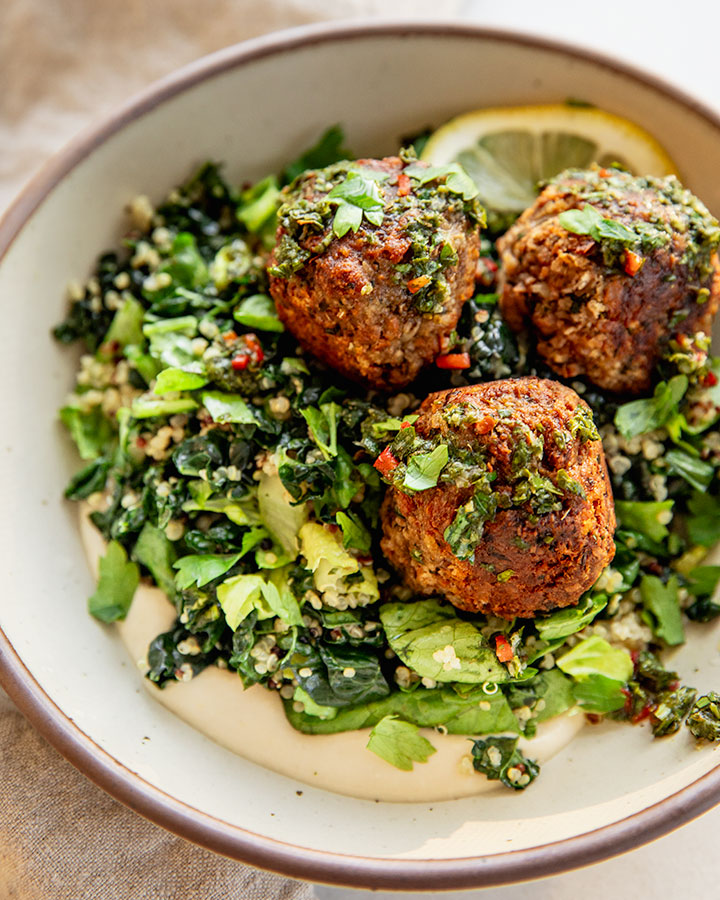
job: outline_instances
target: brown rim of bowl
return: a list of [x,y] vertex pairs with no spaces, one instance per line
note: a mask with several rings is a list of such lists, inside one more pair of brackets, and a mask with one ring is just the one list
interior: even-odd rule
[[[308,881],[377,889],[428,891],[484,887],[534,879],[580,867],[611,857],[653,840],[707,811],[720,800],[720,765],[681,790],[642,811],[611,824],[577,836],[541,846],[481,857],[435,860],[395,860],[321,852],[275,840],[220,821],[169,796],[129,770],[100,747],[61,711],[36,681],[4,633],[0,629],[0,682],[22,712],[44,737],[76,767],[109,794],[149,820],[186,839],[221,854],[263,868]],[[66,175],[98,146],[128,123],[143,116],[159,104],[198,83],[261,58],[325,42],[355,40],[381,36],[427,36],[487,39],[548,51],[589,62],[630,79],[693,111],[720,133],[720,117],[693,98],[653,76],[607,56],[544,38],[459,23],[387,22],[306,26],[273,34],[218,51],[184,67],[141,92],[98,125],[87,130],[56,154],[27,184],[0,220],[0,262],[20,231],[46,197]]]

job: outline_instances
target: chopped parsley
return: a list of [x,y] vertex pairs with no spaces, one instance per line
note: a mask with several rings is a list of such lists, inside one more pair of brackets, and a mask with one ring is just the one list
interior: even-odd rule
[[373,728],[367,745],[368,749],[397,768],[406,771],[412,770],[414,763],[424,763],[436,750],[430,742],[420,734],[417,726],[399,719],[395,716],[389,715],[380,720]]

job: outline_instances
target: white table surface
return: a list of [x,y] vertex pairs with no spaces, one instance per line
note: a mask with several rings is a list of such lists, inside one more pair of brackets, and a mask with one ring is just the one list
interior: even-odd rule
[[[530,0],[464,0],[461,18],[499,28],[509,28],[574,43],[624,60],[666,79],[720,112],[720,82],[717,45],[720,32],[720,4],[705,2],[674,3],[667,0],[607,0],[602,4]],[[626,855],[577,871],[521,885],[439,894],[377,893],[316,886],[317,900],[389,900],[400,897],[439,898],[497,900],[620,900],[638,896],[661,900],[693,895],[710,899],[720,895],[720,854],[717,847],[720,836],[720,806],[677,831]]]

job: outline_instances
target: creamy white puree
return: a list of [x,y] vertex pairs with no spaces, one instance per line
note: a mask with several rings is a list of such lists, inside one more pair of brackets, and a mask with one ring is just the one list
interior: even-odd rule
[[[210,666],[189,682],[173,684],[161,689],[145,678],[141,679],[154,698],[192,726],[231,751],[262,766],[305,784],[361,799],[406,802],[439,801],[474,795],[498,788],[498,782],[490,782],[471,769],[469,754],[471,744],[465,736],[443,735],[431,729],[421,729],[437,750],[424,764],[416,764],[412,772],[400,771],[366,749],[370,729],[327,735],[306,735],[296,731],[287,721],[280,698],[260,685],[244,690],[238,674]],[[120,636],[132,659],[144,669],[148,645],[157,634],[169,630],[175,619],[175,609],[159,588],[140,585],[127,618],[117,625]],[[522,752],[542,764],[568,744],[584,723],[584,715],[570,713],[540,724],[536,735],[531,741],[521,740]],[[97,577],[98,561],[104,552],[104,541],[87,517],[87,508],[81,510],[81,536],[92,572]]]

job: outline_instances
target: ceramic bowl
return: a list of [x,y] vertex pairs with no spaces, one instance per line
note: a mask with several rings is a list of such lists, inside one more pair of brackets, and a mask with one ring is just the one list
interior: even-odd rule
[[[227,176],[240,183],[279,169],[330,124],[341,122],[356,153],[376,156],[396,149],[400,137],[480,106],[555,102],[577,96],[637,121],[663,142],[690,187],[720,213],[720,121],[679,92],[623,65],[545,41],[463,26],[383,24],[313,28],[278,34],[219,52],[160,82],[68,147],[25,189],[0,225],[0,292],[5,339],[0,357],[0,382],[3,386],[2,503],[1,679],[8,692],[39,730],[86,775],[138,812],[182,836],[224,854],[308,880],[397,889],[458,889],[532,878],[595,861],[648,841],[710,807],[720,796],[720,758],[712,747],[696,753],[688,740],[652,741],[646,729],[608,725],[586,729],[549,764],[531,790],[521,794],[501,790],[475,798],[431,804],[396,804],[362,801],[313,789],[248,762],[217,745],[153,701],[113,631],[90,619],[84,605],[93,585],[78,536],[76,513],[61,495],[76,461],[55,415],[71,383],[76,359],[52,341],[49,328],[63,316],[65,283],[89,275],[97,253],[117,243],[124,227],[122,208],[138,192],[157,200],[205,159],[227,160]],[[694,634],[672,663],[700,689],[719,687],[718,629]]]

